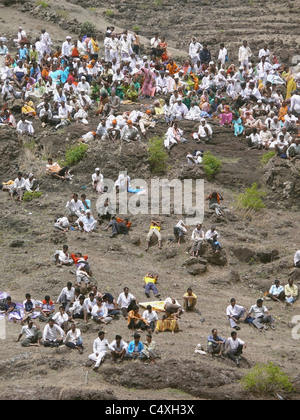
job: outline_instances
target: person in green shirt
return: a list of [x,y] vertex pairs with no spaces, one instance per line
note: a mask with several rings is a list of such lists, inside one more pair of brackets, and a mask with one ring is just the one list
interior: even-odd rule
[[35,44],[33,44],[29,52],[29,60],[31,63],[35,61],[36,62],[38,62],[38,50],[37,52]]

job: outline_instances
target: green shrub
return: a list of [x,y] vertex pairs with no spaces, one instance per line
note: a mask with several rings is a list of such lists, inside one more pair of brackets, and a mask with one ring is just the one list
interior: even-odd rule
[[23,201],[30,201],[34,199],[39,198],[42,194],[43,193],[39,191],[29,192],[31,191],[26,191],[23,196]]
[[105,11],[105,15],[108,17],[114,17],[115,15],[115,11],[110,9],[108,9]]
[[268,164],[271,159],[275,156],[275,151],[270,151],[268,152],[261,157],[260,160],[261,164],[264,165]]
[[88,21],[83,23],[80,26],[80,36],[85,36],[83,35],[91,34],[91,35],[95,33],[96,31],[96,26]]
[[82,143],[82,144],[71,147],[70,148],[66,150],[64,165],[66,165],[71,166],[76,164],[80,161],[85,157],[88,146],[88,145]]
[[214,177],[218,172],[219,174],[222,164],[221,160],[212,155],[210,151],[204,153],[203,158],[203,166],[206,176],[210,178]]
[[263,204],[262,197],[266,197],[266,193],[262,191],[257,188],[257,183],[253,183],[251,187],[246,189],[245,191],[246,192],[241,194],[236,197],[236,206],[241,209],[244,209],[258,211],[266,207],[264,203]]
[[41,0],[37,0],[35,4],[37,5],[35,6],[40,6],[45,9],[49,7],[48,3],[45,3],[47,2]]
[[286,373],[281,370],[279,366],[276,365],[271,362],[267,364],[257,364],[253,367],[249,373],[245,375],[241,381],[244,388],[252,392],[261,394],[266,395],[274,394],[276,392],[292,392],[294,389],[290,379]]
[[135,32],[140,30],[140,27],[137,25],[133,25],[132,30],[133,28],[134,33]]
[[149,140],[148,152],[149,156],[148,158],[151,172],[154,174],[160,174],[165,173],[167,169],[167,165],[168,155],[164,147],[164,143],[163,139],[157,136],[155,136]]

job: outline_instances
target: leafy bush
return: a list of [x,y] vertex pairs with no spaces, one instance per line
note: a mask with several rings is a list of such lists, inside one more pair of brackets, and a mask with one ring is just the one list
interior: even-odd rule
[[65,159],[65,160],[64,164],[70,166],[77,164],[77,163],[85,157],[88,146],[89,145],[84,144],[80,144],[80,145],[73,146],[66,150]]
[[137,25],[133,25],[132,30],[133,28],[134,33],[135,32],[140,30],[140,27]]
[[43,193],[39,191],[29,192],[31,191],[26,191],[23,196],[23,201],[30,201],[34,199],[39,198],[42,194]]
[[45,9],[49,7],[48,3],[44,1],[40,0],[37,0],[35,4],[37,5],[35,6],[40,6]]
[[96,31],[96,26],[88,21],[83,23],[80,26],[80,36],[85,36],[83,35],[91,34],[91,35],[95,33]]
[[203,166],[206,176],[210,178],[213,177],[218,173],[219,173],[221,168],[222,164],[221,160],[212,155],[210,151],[204,153],[203,158]]
[[251,187],[246,189],[245,191],[246,192],[241,194],[236,197],[236,206],[241,209],[247,209],[251,210],[258,211],[266,207],[262,200],[262,197],[266,196],[266,193],[262,191],[257,188],[257,183],[253,183]]
[[108,9],[105,11],[105,15],[108,17],[114,17],[115,15],[115,11],[110,9]]
[[273,394],[276,392],[292,392],[294,389],[290,379],[287,374],[282,371],[279,366],[276,365],[271,362],[267,364],[257,364],[253,367],[249,373],[244,376],[241,382],[244,388],[252,392],[266,395]]
[[155,136],[149,140],[149,144],[148,148],[150,169],[153,174],[158,174],[165,173],[167,169],[166,165],[168,159],[168,155],[164,147],[164,143],[163,139],[157,136]]
[[261,157],[260,160],[261,164],[264,165],[268,164],[271,159],[275,156],[275,151],[270,151],[268,152]]

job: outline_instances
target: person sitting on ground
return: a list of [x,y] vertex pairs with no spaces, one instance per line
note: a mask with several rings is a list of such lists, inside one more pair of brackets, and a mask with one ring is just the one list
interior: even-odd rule
[[229,337],[226,341],[225,348],[227,357],[236,362],[236,365],[239,366],[242,354],[244,349],[246,349],[247,345],[246,343],[238,338],[237,337],[237,333],[238,332],[235,331],[231,332],[231,337]]
[[98,297],[96,299],[96,304],[93,306],[91,314],[93,320],[97,322],[102,323],[106,325],[111,322],[113,318],[109,316],[108,317],[108,312],[106,304],[103,302],[102,298]]
[[128,345],[124,340],[123,342],[122,336],[117,334],[115,337],[115,340],[111,343],[110,344],[111,352],[111,356],[114,363],[119,359],[121,361],[123,361],[127,351]]
[[56,324],[54,323],[53,319],[49,319],[48,323],[45,327],[43,333],[43,343],[44,347],[58,347],[63,344],[64,336],[65,338],[65,333],[62,328],[61,328]]
[[118,306],[117,302],[114,298],[111,293],[105,292],[107,293],[102,294],[102,299],[106,306],[108,311],[108,316],[114,318],[118,319],[120,311],[118,310]]
[[222,207],[220,202],[223,201],[223,198],[218,192],[214,191],[205,199],[209,201],[209,208],[213,210],[215,210],[216,215],[219,217],[223,216]]
[[25,312],[21,325],[23,325],[27,319],[31,317],[35,309],[36,305],[31,298],[31,294],[30,293],[26,293],[25,297],[26,299],[23,303],[24,312]]
[[85,306],[84,304],[85,300],[85,296],[81,294],[78,299],[79,300],[74,301],[73,305],[71,306],[69,310],[70,314],[70,319],[68,319],[72,322],[76,319],[82,319],[83,321],[85,314]]
[[284,288],[285,298],[287,306],[292,306],[298,298],[298,286],[294,284],[293,279],[289,278],[288,283]]
[[21,342],[21,346],[24,347],[40,347],[41,345],[42,333],[40,330],[39,326],[35,323],[33,321],[31,317],[28,317],[27,321],[27,325],[23,326],[17,340],[15,340],[16,343],[19,342],[23,335],[25,335],[25,339]]
[[128,346],[126,356],[127,359],[135,359],[140,358],[141,354],[142,356],[142,351],[144,348],[143,344],[140,340],[140,334],[137,332],[135,332],[133,336],[134,340],[129,343]]
[[91,315],[93,307],[97,304],[97,301],[94,292],[90,292],[89,295],[89,297],[85,298],[84,303],[84,320],[86,324],[88,321],[88,319]]
[[205,237],[206,241],[210,244],[213,252],[216,253],[220,252],[221,248],[221,246],[219,242],[219,235],[217,231],[216,230],[215,226],[212,226],[210,230],[207,231]]
[[70,227],[71,226],[69,221],[67,217],[63,216],[56,219],[55,220],[54,226],[55,228],[60,230],[64,232],[68,232]]
[[71,327],[71,328],[68,332],[64,341],[65,344],[68,348],[73,349],[77,349],[79,352],[79,354],[82,354],[84,349],[81,334],[80,328],[76,328],[76,324],[72,322]]
[[54,256],[54,260],[57,266],[62,267],[63,265],[67,265],[68,266],[74,263],[68,251],[68,245],[63,245],[63,250],[56,250]]
[[25,179],[25,187],[26,191],[30,192],[39,191],[39,182],[35,179],[33,174],[31,173],[27,176],[29,177]]
[[112,234],[110,236],[111,239],[119,234],[128,234],[128,226],[127,228],[128,219],[124,219],[123,222],[119,223],[117,221],[115,216],[112,216],[109,224],[107,227],[102,229],[103,230],[108,230],[111,226],[112,230]]
[[230,305],[227,307],[226,314],[231,327],[232,328],[236,330],[240,330],[240,328],[237,324],[241,322],[243,317],[246,312],[245,308],[241,306],[236,304],[236,300],[237,299],[233,298],[230,301]]
[[165,309],[165,312],[161,320],[158,320],[156,325],[155,332],[156,333],[168,331],[171,331],[173,335],[174,334],[179,331],[178,318],[176,315],[167,309]]
[[69,321],[69,317],[66,313],[65,310],[66,309],[62,306],[59,307],[59,312],[55,313],[53,317],[52,318],[53,321],[58,325],[66,332],[69,330],[69,326],[68,321]]
[[128,317],[128,313],[133,307],[137,305],[137,300],[130,292],[129,294],[129,289],[128,287],[124,287],[123,291],[119,296],[117,300],[118,307],[119,306],[120,306],[122,314],[126,320]]
[[198,257],[201,252],[202,252],[202,248],[205,238],[205,234],[203,229],[202,228],[202,224],[199,223],[194,230],[193,229],[191,240],[192,238],[192,256]]
[[270,287],[269,292],[266,293],[267,298],[271,299],[276,302],[284,301],[285,297],[284,288],[281,284],[280,286],[280,282],[277,278],[275,281],[275,284]]
[[147,273],[144,279],[145,284],[144,285],[145,290],[145,294],[149,299],[150,297],[150,291],[152,290],[154,294],[155,297],[159,299],[160,295],[158,292],[156,285],[159,275],[157,274]]
[[214,355],[218,357],[222,357],[225,350],[225,346],[226,340],[218,335],[218,331],[215,327],[212,331],[211,335],[208,336],[207,341],[207,352],[212,356]]
[[13,199],[13,196],[16,195],[16,201],[22,201],[24,192],[25,192],[26,187],[26,183],[25,180],[22,175],[22,172],[18,172],[17,177],[14,181],[13,187],[10,190],[11,199]]
[[98,338],[94,340],[93,347],[93,353],[89,355],[89,359],[96,363],[92,369],[96,370],[100,367],[101,363],[103,363],[107,354],[108,350],[113,350],[109,344],[108,340],[105,337],[105,332],[103,331],[99,331],[98,334]]
[[293,161],[297,159],[300,159],[300,138],[298,137],[299,138],[295,138],[291,145],[288,147],[287,151],[287,155],[289,159],[289,160]]
[[265,331],[269,328],[264,324],[270,324],[270,325],[273,330],[275,329],[274,324],[273,326],[274,321],[273,317],[270,315],[268,310],[263,304],[263,299],[258,299],[255,305],[252,305],[245,320],[246,323],[251,324],[252,324],[257,328],[262,331],[265,330]]
[[300,250],[296,251],[296,252],[294,256],[294,266],[298,268],[300,268]]
[[91,232],[95,232],[98,223],[97,220],[94,219],[91,213],[91,210],[86,210],[85,213],[85,215],[80,216],[78,220],[75,222],[78,224],[80,232],[87,232],[87,233]]
[[51,299],[49,295],[46,295],[44,299],[43,301],[42,299],[42,304],[40,310],[39,320],[42,322],[47,322],[51,319],[55,312],[55,305],[53,301]]
[[61,167],[57,162],[53,162],[53,160],[52,158],[48,158],[48,163],[46,166],[46,173],[51,176],[62,180],[69,180],[70,178],[69,169],[71,168],[68,166],[66,166],[62,168]]
[[144,319],[142,317],[139,313],[139,307],[135,306],[132,310],[128,312],[128,323],[127,325],[129,329],[136,330],[140,332],[149,328],[150,327],[147,321]]
[[144,344],[144,349],[142,350],[140,359],[143,361],[144,360],[149,360],[151,365],[156,364],[155,359],[157,356],[155,352],[156,347],[156,343],[153,339],[151,332],[148,332],[146,335],[146,341]]
[[147,247],[145,251],[148,251],[150,246],[150,241],[153,235],[156,235],[158,240],[158,246],[160,250],[162,247],[161,241],[162,242],[161,232],[160,234],[162,222],[160,221],[151,220],[151,224],[149,232],[147,236]]
[[165,301],[164,310],[170,312],[175,315],[176,319],[180,319],[181,315],[183,314],[183,310],[181,305],[180,304],[176,299],[172,297],[169,297],[165,299]]
[[103,176],[100,171],[100,168],[96,168],[94,174],[92,174],[92,186],[95,191],[100,194],[102,194],[104,191]]
[[183,221],[184,220],[180,220],[174,227],[173,229],[174,233],[175,239],[176,240],[178,245],[182,244],[181,243],[182,238],[187,234],[187,227]]
[[158,322],[158,317],[156,311],[154,311],[151,305],[148,305],[146,310],[143,313],[142,317],[146,320],[150,327],[150,329],[153,333],[154,332],[156,324],[157,320]]
[[70,306],[74,300],[75,294],[75,289],[72,284],[72,282],[68,281],[66,287],[63,288],[57,299],[57,303],[59,303],[62,305],[66,312],[68,312]]
[[193,138],[199,143],[203,141],[205,143],[209,142],[212,138],[213,131],[212,130],[211,126],[206,122],[205,118],[201,118],[199,127],[197,133],[193,133]]
[[133,124],[132,120],[128,120],[126,125],[122,128],[120,138],[128,143],[129,143],[132,141],[142,142],[141,141],[141,136],[138,130]]
[[183,137],[183,130],[180,129],[177,122],[176,121],[172,121],[171,125],[168,129],[165,135],[164,144],[164,145],[169,151],[174,144],[185,143],[188,141]]
[[82,201],[78,199],[78,194],[76,193],[74,193],[71,198],[67,203],[65,208],[66,212],[66,214],[70,222],[74,221],[73,220],[73,217],[80,218],[84,213],[84,207]]
[[194,311],[197,303],[197,295],[193,293],[193,291],[191,287],[188,287],[186,292],[183,296],[184,302],[184,310],[189,311]]

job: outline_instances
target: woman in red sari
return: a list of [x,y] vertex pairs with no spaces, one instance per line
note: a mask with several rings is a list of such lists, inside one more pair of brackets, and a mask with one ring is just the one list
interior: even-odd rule
[[167,44],[164,37],[163,38],[162,36],[161,41],[156,48],[162,50],[162,54],[160,56],[162,61],[164,62],[168,61],[169,57],[168,58],[167,48]]

